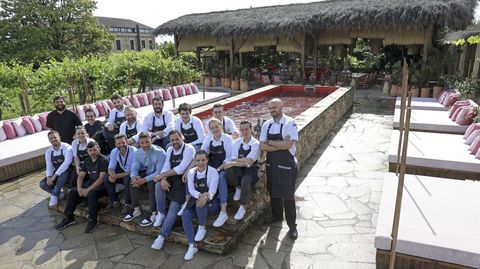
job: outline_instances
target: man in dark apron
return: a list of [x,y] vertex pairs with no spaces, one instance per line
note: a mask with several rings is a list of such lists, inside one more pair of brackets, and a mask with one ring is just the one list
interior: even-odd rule
[[283,104],[280,99],[274,98],[267,104],[272,118],[263,124],[260,139],[260,150],[267,152],[266,164],[267,184],[267,188],[271,199],[272,215],[265,220],[266,223],[270,223],[283,220],[283,210],[285,207],[285,216],[289,229],[289,236],[293,239],[298,239],[298,233],[296,227],[296,217],[295,196],[294,198],[297,169],[295,154],[295,143],[298,139],[298,132],[296,123],[293,119],[283,114],[282,110]]
[[153,144],[162,147],[165,151],[169,142],[168,133],[174,129],[174,116],[172,112],[167,110],[163,110],[164,102],[161,96],[155,96],[152,101],[153,112],[149,113],[144,119],[144,129],[151,133],[152,142]]
[[126,107],[124,111],[126,121],[121,124],[119,129],[119,133],[122,134],[126,135],[128,144],[129,145],[137,146],[138,144],[138,133],[142,131],[143,127],[142,122],[138,119],[136,110],[132,107]]
[[52,146],[45,152],[46,168],[46,177],[40,181],[40,188],[49,193],[50,193],[50,198],[49,207],[55,207],[58,203],[59,196],[63,187],[68,180],[70,173],[69,167],[72,162],[72,150],[69,144],[61,142],[59,133],[56,131],[50,131],[48,134],[48,138]]
[[115,148],[114,136],[119,133],[119,127],[125,120],[124,110],[125,108],[122,97],[117,94],[113,94],[111,100],[115,107],[110,113],[104,128],[103,134],[104,138],[107,142],[109,147],[109,151]]
[[[157,183],[155,187],[158,211],[157,218],[155,221],[154,226],[158,227],[162,225],[159,235],[151,247],[154,249],[161,249],[165,238],[167,237],[176,221],[178,212],[185,201],[186,189],[185,184],[182,179],[183,175],[193,160],[195,153],[195,149],[192,145],[184,143],[182,134],[176,130],[172,130],[169,134],[170,142],[171,146],[167,150],[167,159],[161,173],[153,178]],[[167,196],[169,197],[170,203],[167,214],[165,217],[166,201]]]
[[85,229],[85,233],[90,233],[94,232],[98,224],[97,220],[99,207],[98,204],[98,198],[107,194],[103,185],[104,178],[107,177],[108,159],[104,156],[100,154],[100,149],[97,142],[93,141],[88,143],[87,147],[89,156],[84,162],[77,179],[77,186],[70,189],[67,198],[64,214],[64,219],[55,228],[61,231],[71,225],[76,224],[74,213],[76,207],[82,200],[87,199],[88,203],[88,217],[89,221]]
[[184,137],[184,142],[188,144],[192,144],[197,151],[201,146],[205,138],[205,135],[202,121],[197,117],[191,115],[192,109],[192,105],[185,103],[181,103],[178,109],[180,116],[177,120],[175,124],[175,129],[180,131]]

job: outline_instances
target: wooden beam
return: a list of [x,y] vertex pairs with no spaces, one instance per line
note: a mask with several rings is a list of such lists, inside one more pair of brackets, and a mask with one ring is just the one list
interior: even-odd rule
[[314,39],[313,57],[314,66],[313,71],[313,75],[314,73],[315,79],[314,84],[316,84],[316,81],[320,78],[317,78],[317,62],[318,44],[318,40],[316,36],[312,36]]
[[477,78],[478,76],[479,71],[480,67],[480,44],[478,44],[477,43],[476,48],[474,59],[473,69],[470,75],[471,78]]
[[305,55],[306,51],[305,44],[306,35],[304,31],[302,34],[302,37],[301,43],[300,62],[301,70],[302,82],[305,78]]
[[247,38],[246,38],[244,39],[243,39],[240,43],[236,49],[235,47],[235,53],[238,53],[240,48],[244,45],[247,40]]
[[429,51],[432,44],[431,39],[432,41],[432,36],[434,28],[433,25],[430,25],[426,30],[424,38],[423,50],[422,53],[423,53],[422,58],[422,69],[423,71],[426,67],[428,56]]
[[403,135],[404,130],[405,114],[405,110],[406,98],[408,90],[407,86],[408,82],[408,65],[406,61],[406,58],[404,58],[402,77],[402,85],[401,102],[400,109],[399,130],[399,140],[397,152],[397,164],[396,171],[397,175],[398,175],[400,167],[400,155],[402,147]]
[[461,50],[462,48],[462,52],[460,56],[459,65],[458,69],[459,73],[460,76],[464,76],[465,70],[465,65],[467,58],[468,50],[468,46],[467,44],[463,44]]
[[[230,67],[233,67],[234,65],[234,42],[233,38],[231,39],[230,40]],[[233,80],[233,74],[234,73],[230,72],[230,79]]]
[[178,58],[179,52],[178,53],[179,42],[180,40],[178,34],[174,34],[174,40],[175,52],[175,56],[177,56]]

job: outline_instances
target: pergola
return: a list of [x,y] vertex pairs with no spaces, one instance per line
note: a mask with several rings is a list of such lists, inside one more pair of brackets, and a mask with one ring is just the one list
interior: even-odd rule
[[382,46],[393,45],[407,46],[410,51],[422,50],[422,59],[425,64],[429,50],[438,31],[445,27],[456,30],[463,29],[472,23],[477,0],[332,0],[311,3],[283,5],[186,15],[167,22],[157,27],[154,32],[155,35],[165,34],[173,35],[177,53],[181,51],[196,51],[199,56],[199,49],[206,47],[213,47],[218,51],[227,51],[230,58],[230,65],[234,64],[234,54],[254,51],[254,47],[275,46],[277,51],[300,53],[302,75],[304,75],[305,60],[307,56],[312,56],[314,61],[315,75],[317,66],[317,50],[325,45],[334,46],[336,52],[343,54],[345,47],[353,45],[357,38],[367,38],[374,52],[379,52]]
[[461,46],[461,51],[460,58],[458,64],[458,72],[460,76],[469,76],[473,78],[478,78],[479,74],[480,66],[480,43],[478,43],[478,40],[470,40],[471,37],[480,37],[480,25],[473,25],[466,28],[465,30],[453,31],[447,34],[443,41],[447,44],[449,44]]

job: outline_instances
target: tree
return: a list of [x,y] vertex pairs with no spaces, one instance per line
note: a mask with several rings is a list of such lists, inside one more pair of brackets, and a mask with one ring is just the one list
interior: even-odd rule
[[111,50],[113,37],[104,27],[98,26],[95,18],[92,13],[96,6],[96,2],[92,0],[1,0],[0,5],[0,58],[7,61],[12,60],[19,61],[23,63],[32,63],[37,66],[41,63],[53,59],[60,60],[65,57],[76,58],[87,55],[107,52]]

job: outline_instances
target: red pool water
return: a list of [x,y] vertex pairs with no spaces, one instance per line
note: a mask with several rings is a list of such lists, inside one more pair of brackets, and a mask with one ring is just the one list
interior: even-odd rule
[[[225,109],[225,115],[233,119],[237,127],[242,120],[248,120],[255,126],[259,118],[262,122],[270,118],[270,114],[267,106],[269,101],[274,98],[280,98],[284,103],[283,113],[291,117],[296,117],[309,108],[324,98],[329,94],[335,90],[335,88],[319,88],[315,89],[315,92],[305,92],[302,86],[293,87],[291,86],[279,86],[279,87],[269,90],[264,93],[243,99],[224,105]],[[211,110],[210,110],[203,113],[197,114],[205,124],[211,115]],[[208,130],[208,126],[206,126],[205,130]]]

